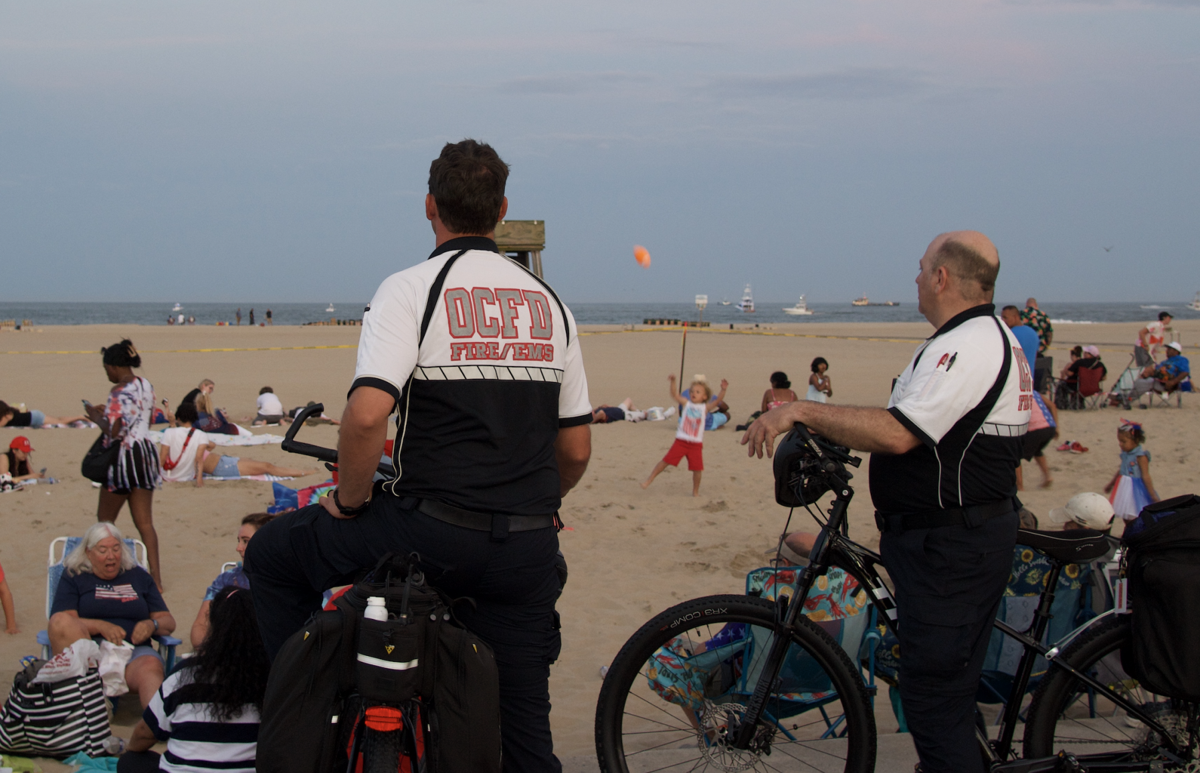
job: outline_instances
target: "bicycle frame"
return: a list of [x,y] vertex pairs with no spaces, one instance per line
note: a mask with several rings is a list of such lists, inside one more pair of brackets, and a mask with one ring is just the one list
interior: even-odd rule
[[[884,562],[880,555],[849,539],[847,511],[854,494],[847,478],[837,477],[834,502],[810,552],[809,564],[801,575],[792,598],[798,602],[789,604],[786,596],[781,595],[776,602],[777,613],[772,644],[754,692],[747,704],[733,746],[740,749],[748,749],[759,721],[763,716],[767,698],[780,672],[791,641],[784,633],[794,627],[803,607],[803,602],[816,580],[832,567],[840,568],[855,579],[876,609],[884,613],[878,616],[894,635],[898,634],[897,609],[891,594],[875,568]],[[1165,742],[1161,752],[1184,763],[1173,737],[1159,722],[1128,699],[1089,675],[1058,659],[1059,652],[1083,631],[1111,612],[1089,621],[1050,646],[1040,643],[1050,620],[1058,578],[1064,564],[1050,557],[1052,567],[1029,629],[1020,632],[1003,621],[993,620],[994,627],[1020,643],[1024,650],[994,743],[980,731],[980,742],[991,758],[993,773],[1050,773],[1063,769],[1064,758],[1058,756],[1037,760],[1016,759],[1012,743],[1021,709],[1021,699],[1027,691],[1037,656],[1045,657],[1051,670],[1056,668],[1064,670],[1142,722]],[[1084,755],[1070,760],[1091,761],[1088,771],[1105,769],[1104,755]],[[1137,770],[1122,762],[1118,770]],[[1145,770],[1152,770],[1154,763],[1145,763]],[[806,430],[801,435],[811,441]]]

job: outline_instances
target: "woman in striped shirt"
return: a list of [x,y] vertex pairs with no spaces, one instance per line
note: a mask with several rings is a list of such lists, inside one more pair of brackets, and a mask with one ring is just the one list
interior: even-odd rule
[[[186,773],[220,770],[226,773],[254,773],[260,712],[270,665],[262,645],[249,591],[234,587],[224,589],[213,599],[209,612],[210,631],[194,657],[168,676],[135,727],[126,752],[118,762],[118,773],[148,773],[155,771]],[[159,740],[168,743],[162,756],[149,749]]]

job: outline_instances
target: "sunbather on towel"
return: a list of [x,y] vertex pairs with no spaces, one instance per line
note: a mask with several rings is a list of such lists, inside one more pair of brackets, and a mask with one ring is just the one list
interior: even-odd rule
[[234,477],[265,474],[287,477],[299,477],[315,473],[316,469],[296,469],[283,467],[267,462],[212,453],[217,446],[207,438],[205,433],[192,425],[199,419],[195,403],[185,403],[177,408],[175,414],[177,426],[164,431],[160,447],[160,458],[163,480],[170,482],[181,482],[194,481],[197,487],[203,486],[203,476],[207,474],[216,477]]

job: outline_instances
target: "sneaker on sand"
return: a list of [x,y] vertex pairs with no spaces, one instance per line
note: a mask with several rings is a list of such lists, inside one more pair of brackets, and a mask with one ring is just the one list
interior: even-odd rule
[[1071,442],[1071,444],[1069,449],[1071,453],[1079,454],[1088,452],[1088,448],[1084,447],[1082,444],[1077,441]]
[[1057,451],[1064,452],[1071,450],[1072,441],[1067,440],[1057,447]]

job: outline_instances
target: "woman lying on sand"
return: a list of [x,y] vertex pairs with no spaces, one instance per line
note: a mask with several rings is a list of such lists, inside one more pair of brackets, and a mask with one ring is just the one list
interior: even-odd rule
[[203,486],[203,475],[208,474],[217,477],[230,477],[268,474],[283,477],[299,477],[315,473],[316,469],[297,469],[282,467],[266,462],[212,453],[217,445],[209,440],[204,432],[191,425],[199,419],[195,403],[186,403],[176,408],[175,416],[178,425],[164,431],[159,450],[163,480],[170,482],[181,482],[194,481],[197,487]]

